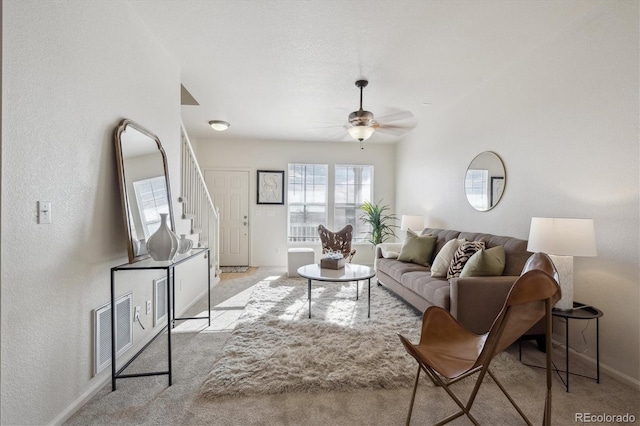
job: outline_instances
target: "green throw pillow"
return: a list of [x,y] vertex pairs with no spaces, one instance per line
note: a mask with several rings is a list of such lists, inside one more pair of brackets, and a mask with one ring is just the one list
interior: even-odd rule
[[431,258],[436,244],[437,238],[436,236],[428,235],[417,235],[416,233],[409,229],[402,245],[398,260],[405,262],[409,262],[426,266],[430,266]]
[[496,246],[491,248],[479,250],[469,258],[462,271],[459,277],[497,276],[502,275],[505,265],[505,252],[503,246]]

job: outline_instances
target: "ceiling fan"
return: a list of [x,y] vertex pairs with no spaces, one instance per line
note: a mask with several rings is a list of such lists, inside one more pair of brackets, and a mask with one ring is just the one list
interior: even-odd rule
[[[363,109],[363,90],[368,84],[368,80],[358,80],[354,83],[360,90],[360,105],[359,110],[350,113],[348,117],[348,125],[346,127],[347,131],[352,138],[359,141],[361,149],[364,149],[363,142],[369,138],[377,131],[394,135],[399,136],[414,128],[416,124],[413,118],[413,114],[408,111],[400,111],[383,116],[376,119],[373,113]],[[391,122],[411,119],[411,121],[403,124],[391,124]]]

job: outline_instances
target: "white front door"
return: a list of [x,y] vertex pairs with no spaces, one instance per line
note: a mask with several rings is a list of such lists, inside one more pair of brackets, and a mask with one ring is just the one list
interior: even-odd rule
[[205,170],[205,181],[214,204],[220,211],[220,266],[249,266],[249,171]]

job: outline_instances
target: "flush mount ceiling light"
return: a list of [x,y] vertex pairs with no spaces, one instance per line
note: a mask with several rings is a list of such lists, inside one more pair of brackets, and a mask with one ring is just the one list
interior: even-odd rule
[[227,130],[230,126],[228,122],[220,120],[211,120],[213,121],[209,121],[209,124],[212,128],[213,129],[217,131],[223,131]]

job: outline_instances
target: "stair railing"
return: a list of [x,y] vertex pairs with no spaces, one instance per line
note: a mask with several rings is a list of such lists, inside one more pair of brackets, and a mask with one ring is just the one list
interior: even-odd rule
[[190,233],[197,236],[197,246],[210,248],[210,267],[216,271],[216,276],[219,275],[220,252],[219,247],[220,217],[218,208],[214,204],[209,193],[203,176],[184,126],[181,124],[181,194],[178,200],[182,205],[182,219],[190,220],[191,228]]

